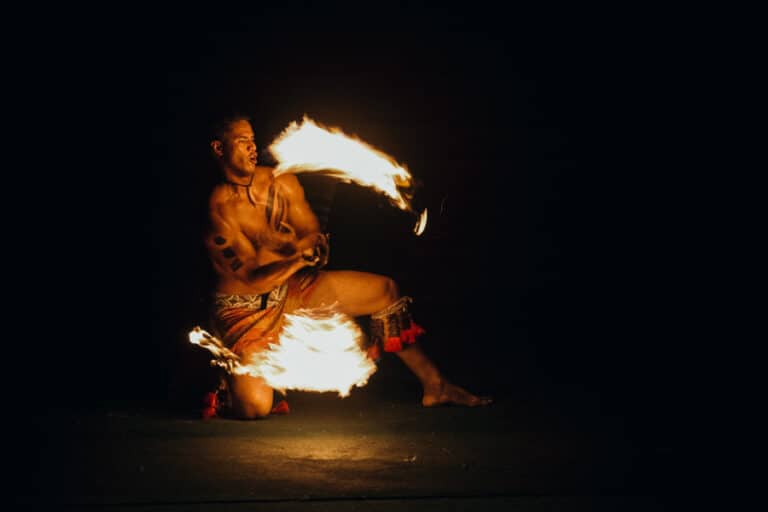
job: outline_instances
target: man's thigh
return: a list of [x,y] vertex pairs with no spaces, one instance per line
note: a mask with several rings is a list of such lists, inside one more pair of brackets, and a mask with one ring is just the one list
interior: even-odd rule
[[324,271],[319,273],[317,280],[314,284],[312,290],[304,300],[302,305],[309,308],[335,305],[338,310],[353,317],[371,314],[384,309],[398,298],[397,286],[391,278],[377,274],[355,271]]

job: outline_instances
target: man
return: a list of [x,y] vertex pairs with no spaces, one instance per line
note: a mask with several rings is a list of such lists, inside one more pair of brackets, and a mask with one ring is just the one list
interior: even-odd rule
[[[270,167],[257,165],[257,148],[251,123],[246,116],[236,116],[223,120],[214,130],[210,146],[225,180],[214,188],[209,201],[210,223],[205,242],[218,279],[215,299],[214,326],[225,344],[242,358],[267,348],[268,343],[276,341],[283,315],[298,308],[312,308],[335,304],[338,310],[352,317],[370,316],[372,335],[377,347],[396,354],[416,376],[423,386],[422,405],[454,404],[472,406],[487,405],[491,400],[478,397],[449,382],[415,343],[415,338],[424,331],[412,321],[408,312],[409,297],[401,297],[393,279],[376,274],[353,271],[322,271],[328,259],[328,237],[320,231],[318,219],[309,206],[300,183],[294,175],[284,174],[275,178]],[[259,418],[269,414],[273,405],[273,391],[262,378],[228,375],[228,387],[233,415],[242,418]]]

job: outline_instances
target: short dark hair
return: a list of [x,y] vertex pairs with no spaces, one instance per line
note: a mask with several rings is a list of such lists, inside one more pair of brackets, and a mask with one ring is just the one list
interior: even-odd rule
[[227,132],[232,124],[238,121],[246,121],[251,122],[251,117],[245,113],[239,112],[231,112],[227,114],[219,117],[210,124],[209,133],[209,141],[216,140],[223,140],[225,137]]

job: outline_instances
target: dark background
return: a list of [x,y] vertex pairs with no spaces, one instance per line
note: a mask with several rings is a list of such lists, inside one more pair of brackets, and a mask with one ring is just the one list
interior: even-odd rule
[[[48,59],[29,91],[41,91],[49,120],[40,153],[55,152],[62,172],[51,178],[52,226],[44,236],[59,257],[50,264],[60,299],[42,321],[36,315],[25,325],[43,330],[48,355],[42,382],[54,403],[158,400],[185,405],[205,387],[207,357],[185,341],[189,328],[204,323],[212,276],[200,240],[207,191],[216,179],[208,162],[205,127],[210,116],[234,107],[252,115],[260,152],[291,122],[307,116],[356,135],[405,164],[422,184],[416,200],[430,209],[430,222],[423,238],[411,235],[412,220],[369,191],[350,185],[337,185],[328,228],[332,234],[331,268],[353,268],[391,275],[414,300],[415,316],[429,330],[422,345],[454,381],[478,393],[529,400],[654,428],[678,414],[686,369],[679,364],[685,351],[679,330],[668,325],[679,291],[674,278],[673,230],[667,224],[669,190],[664,181],[678,89],[674,51],[665,45],[668,27],[639,13],[614,12],[607,24],[592,13],[500,11],[469,5],[463,9],[295,7],[245,14],[217,10],[151,15],[136,12],[108,15],[85,31],[72,23],[48,32]],[[390,368],[395,381],[418,392],[418,384]]]

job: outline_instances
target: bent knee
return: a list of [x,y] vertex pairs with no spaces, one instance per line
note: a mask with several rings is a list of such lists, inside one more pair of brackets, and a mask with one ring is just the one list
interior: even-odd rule
[[385,307],[396,301],[399,297],[399,291],[397,283],[392,278],[386,277],[382,277],[380,283],[382,300],[386,303],[381,307]]
[[270,413],[273,402],[273,390],[260,378],[255,378],[248,376],[239,376],[231,379],[230,384],[230,390],[232,394],[232,412],[235,417],[242,419],[253,419],[267,417]]
[[242,419],[258,419],[267,417],[270,413],[272,408],[272,397],[267,399],[244,401],[240,401],[236,403],[233,409],[235,417]]
[[369,296],[363,307],[364,311],[355,310],[353,316],[361,314],[369,314],[376,313],[385,309],[394,303],[399,299],[399,291],[397,283],[391,278],[384,276],[377,276],[376,279],[368,283]]

